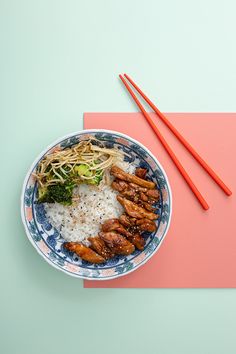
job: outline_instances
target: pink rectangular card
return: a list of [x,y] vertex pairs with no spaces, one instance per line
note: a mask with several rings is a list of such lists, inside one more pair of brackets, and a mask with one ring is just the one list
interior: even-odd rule
[[144,265],[134,272],[114,280],[104,281],[84,281],[85,288],[223,288],[236,288],[236,201],[235,197],[236,183],[236,113],[166,113],[167,117],[210,165],[218,173],[234,193],[231,197],[226,196],[173,136],[153,112],[152,114],[163,134],[206,199],[210,206],[209,211],[203,211],[164,149],[153,132],[140,113],[85,113],[84,118],[84,129],[97,128],[115,130],[126,134],[136,139],[145,145],[157,158],[165,169],[171,185],[173,197],[173,210],[171,226],[165,239],[157,253]]

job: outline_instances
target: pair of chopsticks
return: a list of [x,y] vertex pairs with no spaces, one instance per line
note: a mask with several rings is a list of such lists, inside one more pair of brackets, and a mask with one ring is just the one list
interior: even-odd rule
[[[208,210],[209,206],[204,198],[177,157],[159,130],[154,121],[151,117],[149,113],[145,110],[143,106],[127,82],[128,81],[136,90],[150,106],[155,112],[159,118],[160,118],[176,137],[185,147],[189,152],[203,168],[217,184],[224,192],[229,197],[232,193],[230,189],[229,189],[221,179],[213,170],[207,163],[188,142],[166,117],[142,91],[128,75],[124,73],[124,77],[121,75],[119,75],[120,78],[137,105],[157,136],[167,152],[190,188],[194,194],[204,210]],[[127,80],[126,82],[125,77]]]

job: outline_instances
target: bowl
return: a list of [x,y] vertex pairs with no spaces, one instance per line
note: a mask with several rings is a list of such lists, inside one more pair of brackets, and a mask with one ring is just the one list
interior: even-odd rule
[[[171,189],[165,171],[159,162],[151,152],[142,144],[128,136],[115,131],[103,130],[82,130],[65,136],[58,139],[48,146],[35,160],[29,170],[24,180],[21,198],[21,216],[24,227],[29,240],[37,251],[50,265],[67,274],[76,277],[91,280],[107,280],[116,278],[127,274],[135,270],[145,263],[157,252],[167,233],[171,221],[172,203]],[[125,155],[125,160],[133,163],[138,167],[148,168],[148,177],[155,182],[160,193],[160,199],[157,206],[159,217],[157,221],[157,230],[152,233],[145,233],[144,236],[146,241],[144,251],[137,250],[132,254],[128,256],[117,256],[102,264],[92,264],[82,260],[74,254],[66,250],[63,246],[64,240],[57,229],[52,226],[47,218],[43,204],[36,203],[37,197],[37,183],[33,175],[39,163],[44,156],[58,149],[63,149],[78,143],[79,141],[86,140],[91,135],[102,141],[108,148],[115,147],[127,153],[129,156]]]

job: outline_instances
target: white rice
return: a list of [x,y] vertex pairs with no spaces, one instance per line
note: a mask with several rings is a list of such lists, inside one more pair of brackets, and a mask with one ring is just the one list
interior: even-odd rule
[[[89,245],[88,237],[97,235],[100,230],[101,224],[107,219],[119,217],[123,212],[123,208],[117,200],[116,198],[117,192],[112,189],[111,186],[101,183],[101,186],[97,187],[86,185],[81,185],[75,189],[74,194],[79,199],[70,206],[64,206],[58,203],[50,204],[52,203],[45,203],[46,214],[52,226],[56,228],[64,239],[68,241],[79,242]],[[127,172],[132,173],[134,172],[135,166],[125,162],[120,162],[118,166]]]

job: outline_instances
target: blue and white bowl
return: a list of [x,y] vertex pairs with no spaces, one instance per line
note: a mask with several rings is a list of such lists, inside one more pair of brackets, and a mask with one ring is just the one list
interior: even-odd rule
[[[103,130],[85,130],[73,133],[59,139],[46,148],[36,159],[30,168],[24,181],[21,199],[21,214],[26,233],[30,241],[40,255],[51,265],[69,275],[84,279],[101,280],[107,280],[116,278],[132,272],[142,265],[155,254],[167,233],[170,224],[172,207],[172,199],[170,186],[163,167],[148,149],[140,143],[130,137],[115,131]],[[157,230],[153,233],[148,233],[144,234],[146,241],[145,247],[143,251],[136,250],[134,253],[128,256],[117,256],[103,264],[93,264],[83,261],[74,254],[66,250],[63,246],[64,241],[59,232],[51,225],[46,216],[44,205],[36,203],[37,189],[37,184],[33,175],[41,159],[46,155],[56,150],[63,149],[86,139],[92,135],[102,141],[108,148],[115,147],[129,154],[130,157],[125,156],[126,161],[133,162],[136,166],[148,168],[148,177],[156,183],[161,196],[157,207],[157,211],[160,216],[157,221]]]

